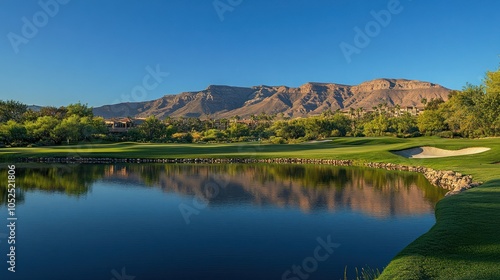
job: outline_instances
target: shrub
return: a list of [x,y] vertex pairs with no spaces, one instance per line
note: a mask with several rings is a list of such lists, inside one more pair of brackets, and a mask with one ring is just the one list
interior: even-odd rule
[[439,136],[441,138],[453,138],[454,136],[453,132],[449,131],[443,131],[438,133],[437,132],[437,136]]
[[271,136],[269,140],[271,143],[276,144],[284,144],[287,142],[281,137]]

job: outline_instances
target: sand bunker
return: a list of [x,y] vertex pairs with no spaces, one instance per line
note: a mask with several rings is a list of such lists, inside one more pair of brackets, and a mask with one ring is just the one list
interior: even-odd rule
[[423,147],[419,147],[403,150],[397,151],[393,151],[393,153],[407,158],[436,158],[458,156],[476,154],[484,152],[490,150],[490,148],[481,147],[477,147],[467,148],[459,150],[446,150],[433,147],[425,146]]

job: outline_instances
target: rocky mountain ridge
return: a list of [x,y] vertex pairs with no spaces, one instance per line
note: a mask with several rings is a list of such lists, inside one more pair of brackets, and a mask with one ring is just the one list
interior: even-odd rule
[[450,90],[437,84],[413,80],[399,79],[377,79],[353,86],[333,83],[307,83],[296,88],[284,86],[270,86],[264,85],[249,87],[239,87],[216,85],[211,85],[204,90],[193,92],[185,92],[175,95],[167,95],[155,100],[142,102],[128,103],[122,103],[94,108],[94,114],[108,118],[132,116],[130,117],[145,117],[154,115],[160,118],[171,117],[229,118],[237,115],[244,118],[262,113],[271,114],[283,114],[290,117],[302,117],[321,114],[325,110],[342,110],[362,107],[368,110],[381,103],[385,103],[389,106],[401,105],[401,107],[412,106],[422,107],[421,99],[441,98],[447,101]]

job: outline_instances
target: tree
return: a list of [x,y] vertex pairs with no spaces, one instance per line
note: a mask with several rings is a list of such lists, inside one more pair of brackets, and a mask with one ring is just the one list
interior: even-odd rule
[[442,131],[446,129],[445,119],[441,111],[434,110],[426,110],[418,116],[417,121],[417,126],[421,133],[434,134]]
[[[351,127],[351,123],[355,123],[352,121],[346,116],[341,113],[335,113],[329,120],[330,123],[331,121],[330,130],[331,134],[335,134],[330,136],[345,136],[350,131]],[[340,133],[337,135],[334,131],[338,131]],[[363,109],[361,106],[360,110],[362,113]]]
[[157,142],[162,141],[167,141],[167,128],[165,124],[154,116],[150,116],[141,124],[136,128],[139,134],[143,141],[153,141]]
[[440,105],[439,109],[442,113],[445,119],[446,124],[451,131],[466,137],[479,137],[500,135],[500,120],[499,122],[500,95],[486,86],[481,85],[480,86],[468,84],[460,91],[455,91],[450,93],[448,101]]
[[63,119],[54,129],[53,136],[55,143],[60,143],[65,140],[67,143],[74,141],[80,141],[80,119],[78,115],[73,115]]
[[275,123],[270,129],[275,131],[276,136],[281,137],[288,140],[292,139],[296,139],[305,136],[305,128],[295,120],[291,120],[293,121],[280,121]]
[[426,106],[425,107],[426,110],[437,110],[440,104],[444,103],[444,100],[440,97],[435,99],[433,98],[431,98],[431,100],[427,102]]
[[249,134],[249,129],[247,125],[238,122],[235,122],[231,123],[228,129],[229,134],[231,138],[237,138],[250,135]]
[[425,109],[427,102],[427,98],[423,98],[422,97],[421,102],[424,106]]
[[418,131],[417,123],[416,118],[409,113],[410,112],[405,112],[400,116],[393,118],[393,129],[399,134],[406,135],[414,133]]
[[79,122],[80,122],[79,128],[80,140],[91,141],[95,134],[103,134],[107,132],[106,125],[105,127],[104,119],[101,117],[92,117],[87,116],[80,118]]
[[499,94],[500,92],[500,68],[496,71],[488,71],[486,74],[485,80],[484,82],[486,87],[486,91],[488,94],[493,93]]
[[7,145],[18,146],[22,146],[27,139],[27,131],[25,126],[11,119],[5,123],[0,125],[0,139]]
[[364,134],[368,136],[378,136],[383,135],[384,132],[386,132],[389,126],[389,122],[388,119],[385,114],[379,114],[379,115],[369,122],[364,125]]
[[355,109],[352,107],[350,107],[349,110],[349,114],[352,119],[355,115]]
[[23,114],[27,111],[27,105],[21,103],[13,100],[10,100],[6,101],[0,100],[0,123],[5,123],[9,121],[9,120],[13,120],[17,122],[21,122],[23,118]]
[[401,106],[398,104],[396,104],[394,108],[395,108],[395,114],[396,116],[400,116],[401,114]]
[[86,105],[88,104],[75,103],[77,104],[71,104],[67,106],[67,115],[69,116],[76,115],[80,117],[88,117],[92,118],[93,117],[93,113],[92,108],[90,108]]
[[56,127],[61,121],[52,116],[43,116],[38,118],[34,121],[26,122],[25,124],[27,131],[28,137],[31,142],[38,142],[40,141],[50,143],[54,143],[52,137],[53,132]]
[[61,120],[65,118],[68,112],[68,109],[65,107],[61,107],[57,108],[55,107],[50,106],[46,107],[42,107],[38,113],[39,113],[39,116],[51,116]]
[[220,141],[224,140],[225,136],[224,132],[217,129],[210,129],[204,132],[204,137],[201,139],[204,141]]
[[500,67],[497,71],[493,72],[487,72],[485,80],[486,92],[485,99],[483,105],[484,105],[485,113],[484,117],[486,121],[490,123],[491,134],[497,136],[495,135],[500,135]]

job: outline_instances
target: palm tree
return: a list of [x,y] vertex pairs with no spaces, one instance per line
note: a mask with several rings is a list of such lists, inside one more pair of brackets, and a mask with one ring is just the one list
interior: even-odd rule
[[396,104],[395,107],[396,111],[396,115],[399,116],[401,111],[400,112],[401,106],[398,104]]
[[354,116],[355,109],[352,107],[351,108],[350,106],[349,111],[351,118],[355,117]]
[[421,101],[421,102],[424,106],[424,109],[427,103],[427,99],[426,98],[422,98]]

